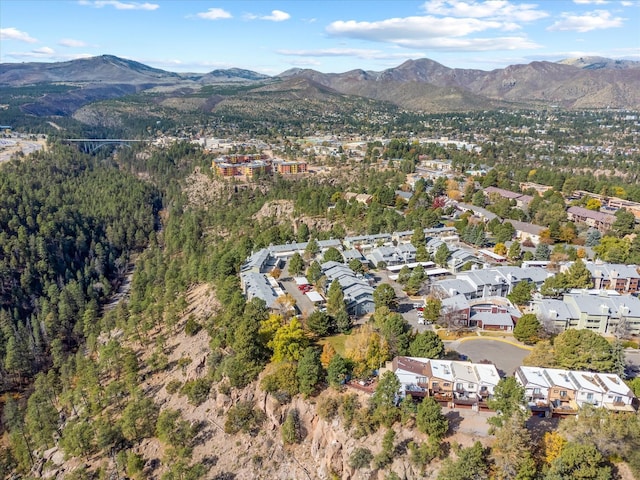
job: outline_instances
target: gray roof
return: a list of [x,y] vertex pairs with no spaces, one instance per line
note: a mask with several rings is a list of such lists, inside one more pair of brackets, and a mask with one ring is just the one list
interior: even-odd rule
[[344,241],[352,244],[360,242],[369,242],[379,240],[391,240],[391,234],[385,233],[379,233],[381,234],[376,234],[356,236],[344,237]]
[[476,292],[476,289],[469,283],[463,280],[457,279],[444,279],[446,280],[441,280],[434,283],[434,286],[436,286],[445,292],[450,295],[465,294],[471,294]]
[[278,296],[273,289],[265,275],[254,272],[244,272],[240,274],[241,276],[242,283],[244,286],[245,294],[248,300],[256,297],[264,300],[268,308],[271,308]]
[[251,255],[245,262],[242,266],[241,269],[243,272],[251,270],[256,271],[260,271],[269,260],[270,254],[269,250],[265,248],[258,251]]
[[635,265],[600,263],[586,262],[585,265],[594,278],[608,278],[612,277],[617,278],[640,278],[640,275],[637,271]]
[[469,303],[465,296],[461,294],[458,294],[451,297],[446,298],[441,301],[441,305],[443,309],[447,308],[447,310],[455,312],[459,311],[464,310],[470,307]]
[[405,243],[407,244],[401,244],[396,247],[397,251],[401,253],[411,253],[415,254],[417,251],[416,247],[414,246],[410,243]]
[[539,234],[546,229],[544,227],[530,223],[513,220],[508,220],[504,222],[508,222],[511,223],[515,230],[523,232],[534,235],[541,235]]
[[275,254],[276,253],[302,251],[307,247],[308,242],[293,242],[291,243],[275,245],[270,245],[268,248],[269,251]]
[[539,268],[524,268],[512,266],[500,266],[493,269],[508,279],[510,274],[512,281],[518,281],[528,280],[536,284],[542,284],[550,274],[545,269]]
[[395,193],[398,196],[408,201],[409,200],[412,198],[413,194],[412,192],[407,192],[399,190],[396,190]]
[[444,241],[439,238],[435,237],[427,241],[426,245],[427,249],[436,249],[446,242],[444,242]]
[[597,221],[607,224],[613,223],[615,220],[615,216],[611,214],[604,213],[584,208],[582,207],[572,206],[567,209],[567,213],[576,215],[587,218],[591,218]]
[[507,284],[507,279],[494,269],[479,269],[459,273],[457,278],[461,280],[468,280],[473,286],[477,287],[485,285]]
[[471,315],[470,318],[472,320],[481,321],[483,325],[483,329],[487,325],[493,325],[502,326],[513,327],[513,321],[511,315],[507,313],[478,312]]
[[471,211],[475,214],[481,216],[487,220],[491,220],[498,217],[497,215],[484,208],[469,204],[461,203],[457,203],[458,207],[463,210]]
[[477,260],[478,259],[474,253],[464,249],[459,248],[454,250],[450,251],[451,255],[451,258],[461,260],[475,259]]
[[330,239],[328,240],[321,240],[317,241],[318,246],[322,249],[333,247],[338,249],[341,250],[342,248],[342,242],[338,239]]
[[619,317],[620,315],[632,317],[640,317],[640,299],[631,295],[609,296],[605,296],[581,294],[575,295],[565,295],[564,300],[574,305],[579,311],[591,316],[600,316]]
[[425,235],[429,236],[430,235],[436,235],[446,233],[457,233],[457,231],[455,227],[440,227],[436,228],[426,228],[423,230],[425,234]]
[[349,269],[344,264],[339,262],[333,261],[329,261],[324,263],[323,263],[319,266],[321,266],[321,270],[326,273],[326,272],[335,267],[345,268]]
[[561,300],[555,299],[542,299],[534,303],[534,309],[540,319],[549,319],[553,321],[559,320],[560,321],[567,321],[571,319],[575,319],[579,317],[579,312],[575,309],[573,305],[568,304]]
[[364,256],[362,254],[359,250],[355,249],[350,249],[343,252],[342,253],[344,258],[346,262],[350,262],[349,261],[354,259],[361,260],[365,260]]

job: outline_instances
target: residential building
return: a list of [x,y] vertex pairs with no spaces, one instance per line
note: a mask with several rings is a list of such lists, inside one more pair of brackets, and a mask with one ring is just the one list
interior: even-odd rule
[[411,243],[405,243],[397,246],[382,246],[374,249],[367,255],[367,259],[375,266],[383,263],[388,266],[401,265],[415,262],[416,256],[416,249]]
[[637,407],[637,400],[631,390],[618,375],[610,373],[600,373],[536,367],[520,366],[515,373],[515,378],[525,389],[525,396],[529,409],[533,412],[540,411],[558,415],[574,414],[578,413],[579,409],[587,405],[614,411],[635,411]]
[[571,328],[581,329],[585,328],[603,334],[613,334],[622,328],[626,334],[636,335],[640,334],[640,301],[637,297],[630,295],[616,295],[577,293],[564,294],[563,300],[549,299],[538,299],[533,302],[533,310],[543,323],[549,323],[559,330]]
[[477,269],[456,273],[456,281],[449,279],[434,282],[432,289],[446,296],[451,296],[461,292],[468,299],[483,298],[495,296],[504,297],[511,292],[514,286],[523,281],[531,282],[536,289],[540,288],[549,274],[545,269],[526,269],[510,266],[501,266],[493,268]]
[[302,161],[291,161],[277,160],[273,160],[273,164],[275,167],[276,172],[283,175],[292,174],[306,173],[308,168],[307,163]]
[[327,278],[326,288],[328,289],[334,280],[338,281],[342,289],[347,310],[350,315],[361,316],[375,311],[375,304],[373,300],[373,287],[363,278],[359,277],[346,265],[336,262],[326,262],[321,265],[322,272]]
[[512,224],[515,230],[515,235],[516,239],[522,242],[530,241],[533,245],[537,246],[540,242],[541,234],[547,228],[529,223],[512,220],[507,221]]
[[586,262],[585,265],[591,273],[595,289],[610,290],[614,290],[621,294],[634,294],[639,291],[640,281],[640,275],[635,265],[613,264],[595,262]]
[[469,204],[457,202],[455,205],[458,210],[463,211],[468,211],[472,212],[473,216],[477,218],[486,223],[494,219],[500,219],[497,215],[484,208]]
[[348,248],[355,248],[362,251],[367,251],[379,246],[388,246],[393,245],[392,240],[392,235],[388,233],[379,233],[381,234],[376,234],[356,236],[348,236],[343,239],[344,245]]
[[257,298],[264,300],[268,308],[274,308],[275,304],[280,292],[277,291],[277,287],[274,286],[266,275],[250,271],[240,273],[241,288],[248,301]]
[[492,201],[498,198],[504,198],[515,201],[518,208],[526,208],[533,199],[532,196],[495,187],[488,187],[483,189],[483,194]]
[[415,397],[433,397],[438,401],[453,407],[486,407],[486,400],[492,396],[500,378],[499,374],[495,366],[490,364],[476,364],[467,362],[413,357],[397,356],[385,366],[384,370],[394,371],[401,384],[400,392],[401,396],[411,395]]
[[246,272],[265,273],[274,267],[277,261],[266,247],[254,253],[241,265],[241,272]]
[[441,314],[447,325],[451,328],[461,327],[478,328],[485,330],[489,330],[512,331],[514,327],[521,315],[519,311],[508,299],[501,297],[491,297],[476,299],[468,299],[462,294],[458,294],[441,300]]
[[605,232],[609,230],[616,219],[614,215],[591,210],[582,207],[572,206],[567,209],[568,219],[575,222],[582,222],[591,227],[595,228],[601,232]]
[[548,190],[553,190],[553,187],[551,186],[544,185],[531,182],[520,182],[519,186],[522,191],[525,191],[533,189],[540,195],[544,195]]

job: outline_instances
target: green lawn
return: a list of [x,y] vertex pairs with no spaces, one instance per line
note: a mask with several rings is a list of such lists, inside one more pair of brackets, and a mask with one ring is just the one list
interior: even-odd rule
[[327,343],[331,344],[336,352],[342,356],[345,356],[345,344],[347,339],[349,335],[344,334],[336,335],[320,339],[317,343],[322,347]]

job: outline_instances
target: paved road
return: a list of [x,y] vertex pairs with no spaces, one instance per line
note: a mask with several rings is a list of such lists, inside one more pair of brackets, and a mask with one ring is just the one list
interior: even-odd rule
[[299,310],[303,317],[305,317],[312,313],[316,308],[306,295],[298,289],[296,284],[292,277],[288,273],[288,264],[289,260],[287,260],[282,268],[282,275],[279,279],[279,283],[284,289],[288,293],[293,297]]
[[496,365],[501,375],[512,375],[517,367],[521,365],[524,358],[529,355],[530,351],[512,344],[501,341],[497,339],[492,339],[485,337],[471,337],[462,341],[457,341],[446,343],[446,347],[459,353],[467,356],[472,362],[477,363],[484,360],[487,360]]
[[635,377],[640,375],[640,350],[634,349],[625,349],[625,360],[626,372],[628,377]]

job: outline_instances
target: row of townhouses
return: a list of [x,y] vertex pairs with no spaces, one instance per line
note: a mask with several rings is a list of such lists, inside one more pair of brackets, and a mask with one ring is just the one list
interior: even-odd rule
[[361,276],[359,276],[346,265],[333,261],[322,263],[321,267],[323,274],[327,277],[326,288],[327,292],[333,280],[338,281],[342,289],[347,310],[350,315],[361,316],[373,312],[375,308],[373,297],[374,288]]
[[[615,374],[520,366],[515,373],[515,379],[524,388],[527,405],[532,412],[543,412],[548,415],[577,414],[580,408],[586,405],[622,412],[633,412],[637,410],[638,401],[632,391],[619,376]],[[415,357],[397,356],[380,371],[392,371],[397,377],[401,385],[399,393],[402,397],[408,395],[419,398],[430,397],[449,407],[471,407],[476,409],[487,408],[487,401],[493,397],[495,388],[501,379],[495,365]]]
[[576,414],[581,407],[589,405],[614,411],[623,411],[633,412],[637,410],[637,399],[629,387],[618,375],[607,373],[598,373],[526,366],[519,366],[515,373],[515,378],[525,389],[525,398],[530,409],[534,412],[538,411],[559,414]]
[[493,364],[477,364],[461,361],[444,360],[415,357],[397,356],[382,369],[380,375],[387,371],[392,371],[398,378],[400,382],[400,396],[410,395],[414,397],[431,397],[452,407],[457,406],[470,406],[476,408],[486,408],[486,400],[493,396],[495,388],[500,380],[499,372]]
[[537,290],[551,274],[543,268],[524,268],[512,266],[500,266],[495,268],[477,269],[457,273],[453,279],[446,279],[435,282],[432,286],[432,291],[446,297],[460,294],[469,300],[496,296],[503,297],[509,294],[518,283],[525,281],[532,283]]
[[640,334],[640,299],[632,295],[610,295],[602,290],[598,291],[578,291],[565,294],[562,300],[556,299],[535,299],[531,305],[538,318],[556,331],[562,331],[570,328],[579,329],[588,329],[603,334],[636,335]]

